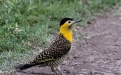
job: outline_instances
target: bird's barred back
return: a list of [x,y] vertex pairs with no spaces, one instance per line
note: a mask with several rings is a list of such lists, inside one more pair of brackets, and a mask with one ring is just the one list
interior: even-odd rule
[[52,66],[53,64],[53,66],[57,64],[60,64],[68,53],[70,51],[71,47],[71,42],[70,42],[63,37],[63,35],[59,34],[59,36],[57,36],[53,43],[52,43],[48,49],[40,53],[35,59],[32,63],[40,63],[42,66],[41,62],[42,63],[45,63],[42,65],[47,64],[46,65],[46,66],[50,66],[51,65]]

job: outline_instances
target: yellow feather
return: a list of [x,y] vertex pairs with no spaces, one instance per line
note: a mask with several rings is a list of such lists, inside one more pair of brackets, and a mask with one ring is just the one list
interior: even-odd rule
[[64,25],[61,25],[60,30],[60,34],[62,34],[68,41],[72,42],[72,29],[68,29],[69,24],[67,23],[68,22],[64,23]]

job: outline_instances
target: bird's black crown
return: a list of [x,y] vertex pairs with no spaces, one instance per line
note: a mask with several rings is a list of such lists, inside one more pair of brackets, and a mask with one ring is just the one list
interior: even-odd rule
[[74,20],[71,18],[63,18],[60,23],[60,26],[64,24],[65,22],[69,20]]

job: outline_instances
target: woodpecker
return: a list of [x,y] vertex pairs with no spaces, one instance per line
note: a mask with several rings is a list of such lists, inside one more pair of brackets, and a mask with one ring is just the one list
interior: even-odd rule
[[30,68],[36,66],[41,66],[39,67],[43,66],[41,67],[45,66],[49,66],[53,72],[55,72],[56,75],[65,75],[60,69],[59,65],[68,57],[66,56],[70,56],[69,55],[71,48],[73,37],[72,38],[73,29],[76,23],[80,22],[81,21],[83,20],[75,20],[71,18],[63,18],[60,22],[60,29],[59,33],[52,43],[50,45],[48,49],[43,51],[39,54],[38,54],[34,60],[29,62],[29,63],[16,66],[15,69],[20,70],[22,70]]

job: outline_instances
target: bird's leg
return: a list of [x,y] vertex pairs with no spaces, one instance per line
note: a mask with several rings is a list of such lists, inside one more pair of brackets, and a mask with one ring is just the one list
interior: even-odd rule
[[57,68],[56,66],[56,68],[59,73],[59,75],[65,75],[61,70],[59,65]]
[[51,66],[52,73],[53,72],[57,75],[59,75],[59,73],[57,69],[56,68],[52,68]]
[[51,67],[51,71],[54,72],[54,68]]

